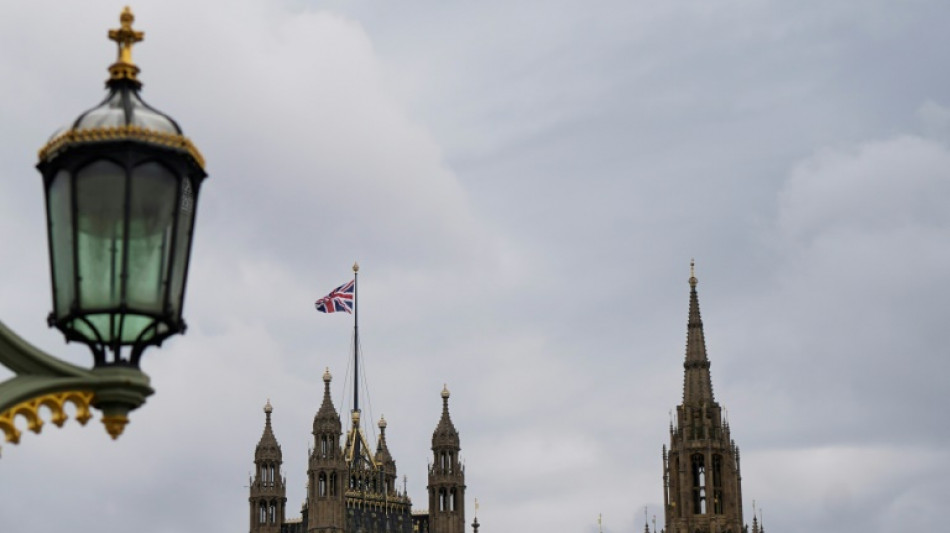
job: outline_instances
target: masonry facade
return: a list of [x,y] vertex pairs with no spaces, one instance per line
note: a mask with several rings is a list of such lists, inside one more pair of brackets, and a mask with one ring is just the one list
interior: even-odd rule
[[465,470],[460,458],[460,439],[449,413],[449,390],[442,388],[442,413],[432,437],[433,459],[428,472],[428,511],[413,512],[411,499],[398,485],[397,467],[386,442],[387,422],[382,417],[378,423],[380,434],[372,448],[361,428],[360,410],[350,412],[350,427],[345,437],[340,417],[331,399],[330,388],[332,377],[328,371],[323,375],[324,391],[322,403],[314,418],[313,429],[314,444],[308,461],[307,478],[307,496],[299,518],[286,519],[286,482],[281,473],[282,463],[280,448],[271,426],[272,407],[269,401],[265,407],[265,426],[263,435],[255,450],[255,472],[250,485],[250,533],[463,533],[465,529]]

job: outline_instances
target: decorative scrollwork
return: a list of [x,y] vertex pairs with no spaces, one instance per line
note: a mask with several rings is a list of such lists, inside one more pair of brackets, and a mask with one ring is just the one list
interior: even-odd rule
[[76,408],[76,419],[82,426],[91,419],[90,405],[95,393],[88,391],[68,391],[43,395],[17,404],[0,414],[0,428],[3,432],[7,442],[18,444],[22,432],[15,427],[15,419],[18,415],[24,417],[27,422],[27,428],[35,433],[40,433],[44,423],[39,414],[40,408],[46,406],[51,414],[51,420],[57,427],[61,427],[68,418],[64,408],[66,402],[72,402]]
[[151,129],[135,125],[124,125],[120,126],[110,126],[94,128],[70,129],[50,140],[39,152],[39,159],[44,160],[53,158],[61,150],[69,145],[76,144],[123,140],[134,140],[142,142],[185,151],[194,158],[200,167],[204,168],[205,162],[203,157],[190,139],[179,134],[156,131]]

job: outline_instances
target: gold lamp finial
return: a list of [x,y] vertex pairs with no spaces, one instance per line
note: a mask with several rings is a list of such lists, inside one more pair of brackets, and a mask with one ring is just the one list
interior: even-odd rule
[[108,433],[114,441],[116,439],[123,433],[125,427],[130,422],[127,416],[119,414],[108,415],[104,414],[102,417],[102,421]]
[[354,262],[352,269],[354,273],[357,273],[359,270],[359,266],[358,262]]
[[144,32],[133,30],[131,25],[134,21],[134,16],[129,6],[125,6],[120,16],[121,28],[109,30],[108,35],[109,39],[115,41],[118,47],[118,55],[116,63],[109,67],[110,75],[110,80],[128,79],[137,82],[138,67],[133,63],[131,54],[133,45],[144,40]]

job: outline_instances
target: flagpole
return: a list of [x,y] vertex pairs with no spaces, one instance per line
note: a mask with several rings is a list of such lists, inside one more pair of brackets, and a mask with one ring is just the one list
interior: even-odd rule
[[[358,299],[358,277],[359,265],[355,261],[352,268],[354,273],[354,367],[354,414],[359,412],[358,390],[359,388],[359,365],[358,358],[359,346],[358,323],[358,314],[359,310]],[[354,461],[360,456],[360,440],[357,436],[355,440]]]

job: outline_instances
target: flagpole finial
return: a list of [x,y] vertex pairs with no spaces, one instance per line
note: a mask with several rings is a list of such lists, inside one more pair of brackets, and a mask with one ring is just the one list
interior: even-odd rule
[[695,276],[695,263],[694,259],[691,259],[690,264],[690,274],[689,283],[691,287],[695,289],[698,282],[697,278]]
[[354,273],[357,273],[359,270],[359,266],[358,262],[354,262],[352,269]]

